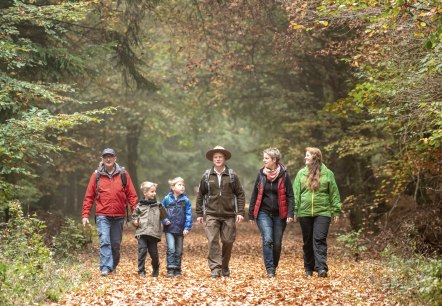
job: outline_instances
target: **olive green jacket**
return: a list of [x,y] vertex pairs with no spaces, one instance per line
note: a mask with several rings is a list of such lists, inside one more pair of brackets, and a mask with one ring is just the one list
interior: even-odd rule
[[142,199],[137,205],[132,215],[132,221],[138,220],[140,224],[136,227],[135,236],[147,235],[158,239],[159,241],[161,238],[161,221],[167,217],[167,213],[165,209],[162,205],[155,200],[148,200]]
[[[196,211],[197,217],[203,217],[204,214],[220,217],[235,217],[236,215],[240,215],[244,216],[245,194],[238,177],[236,173],[233,173],[234,179],[232,183],[230,182],[229,169],[226,165],[225,170],[222,172],[221,183],[219,184],[217,175],[212,166],[208,179],[207,183],[204,176],[201,179],[196,201]],[[234,204],[235,196],[237,201],[237,210]],[[205,195],[208,194],[208,200],[205,204]],[[210,183],[210,188],[206,185]]]
[[295,198],[294,201],[294,215],[298,217],[315,216],[339,216],[341,212],[341,208],[342,204],[340,200],[340,194],[332,171],[327,168],[323,163],[320,170],[320,185],[318,190],[314,191],[310,190],[306,185],[308,170],[307,166],[297,172],[293,185],[293,189]]

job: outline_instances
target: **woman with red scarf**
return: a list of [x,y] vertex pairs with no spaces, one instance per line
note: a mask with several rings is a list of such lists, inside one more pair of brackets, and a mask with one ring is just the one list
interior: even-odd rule
[[283,234],[287,224],[293,221],[294,196],[291,181],[284,165],[280,163],[281,155],[277,148],[268,148],[263,151],[263,159],[264,167],[259,170],[251,197],[249,209],[249,222],[254,223],[256,221],[262,237],[263,256],[264,262],[268,277],[275,277],[277,268],[281,254]]

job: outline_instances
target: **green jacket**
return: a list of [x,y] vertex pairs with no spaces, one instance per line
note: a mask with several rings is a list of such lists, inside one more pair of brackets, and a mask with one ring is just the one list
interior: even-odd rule
[[331,217],[332,213],[335,216],[339,216],[341,212],[341,208],[342,204],[340,200],[340,194],[332,171],[327,168],[323,163],[320,170],[320,185],[318,190],[314,191],[310,190],[306,185],[308,170],[307,166],[304,168],[298,171],[293,184],[293,189],[295,198],[294,201],[294,215],[299,217],[314,216],[326,216]]

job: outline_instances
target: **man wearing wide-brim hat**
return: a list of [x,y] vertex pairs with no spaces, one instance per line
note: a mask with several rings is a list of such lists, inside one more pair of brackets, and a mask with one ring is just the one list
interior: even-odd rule
[[[200,182],[196,203],[197,222],[202,224],[204,215],[206,216],[205,229],[206,236],[208,240],[208,264],[211,271],[211,277],[216,278],[222,276],[226,277],[230,276],[229,263],[232,249],[236,236],[236,223],[243,221],[245,200],[245,195],[242,186],[236,173],[224,163],[231,158],[231,153],[222,146],[217,146],[206,153],[206,158],[213,162],[213,167],[205,171]],[[222,245],[219,244],[220,237]]]

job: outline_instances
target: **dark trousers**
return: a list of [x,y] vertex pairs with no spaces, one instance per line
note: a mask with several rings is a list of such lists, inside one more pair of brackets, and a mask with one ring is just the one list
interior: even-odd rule
[[306,271],[318,271],[323,270],[328,271],[327,260],[327,237],[331,219],[330,217],[322,216],[317,216],[313,217],[298,217],[299,220],[303,237],[304,267]]
[[140,235],[142,236],[137,236],[138,244],[138,273],[145,273],[145,262],[147,255],[148,251],[151,258],[151,263],[153,270],[158,269],[159,267],[159,260],[157,244],[158,244],[158,239],[154,237],[145,235]]

